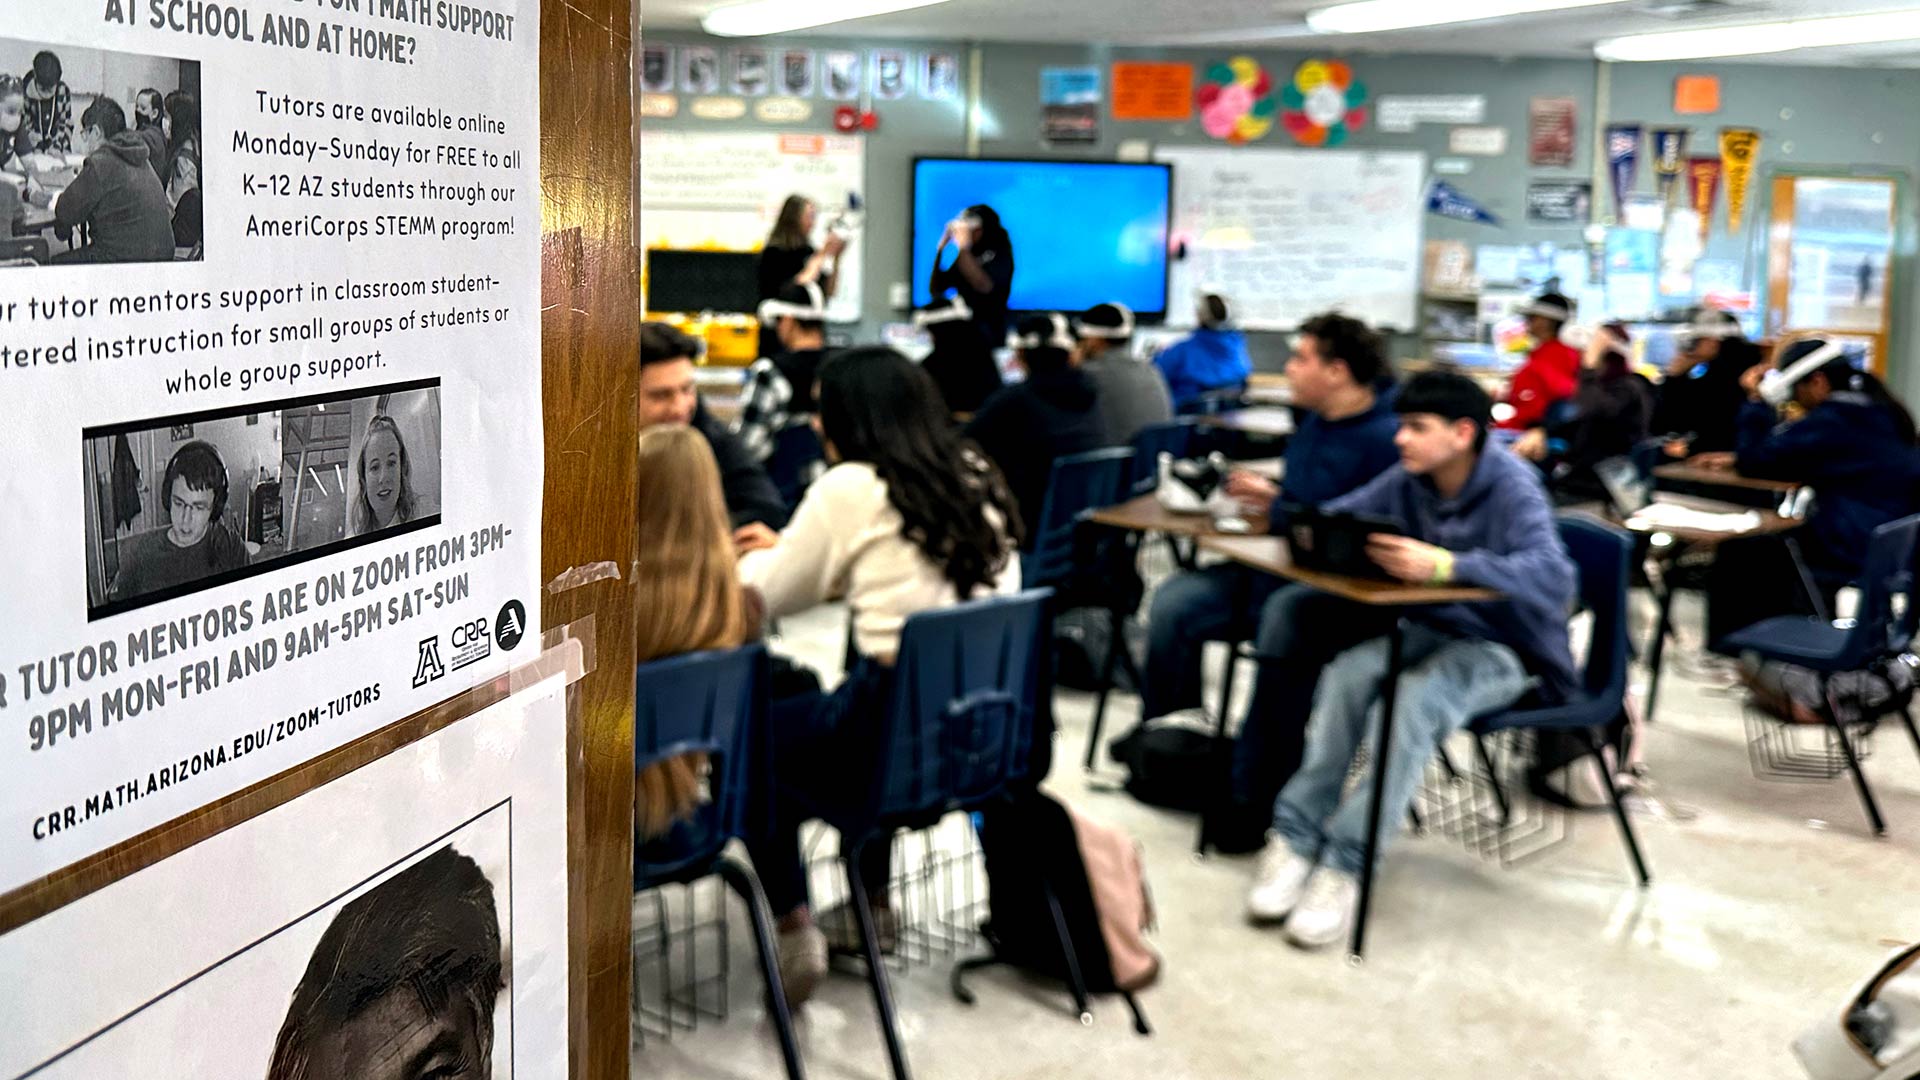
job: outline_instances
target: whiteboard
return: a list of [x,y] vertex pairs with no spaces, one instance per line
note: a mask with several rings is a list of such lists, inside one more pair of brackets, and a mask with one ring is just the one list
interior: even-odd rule
[[[642,130],[640,239],[642,250],[658,248],[751,251],[760,250],[786,197],[797,192],[813,199],[820,210],[812,243],[817,249],[836,210],[847,206],[849,193],[864,196],[864,141],[861,137],[772,132],[693,132]],[[862,238],[855,234],[841,256],[838,283],[827,312],[831,321],[857,321],[860,316]]]
[[1164,148],[1156,156],[1174,166],[1173,242],[1186,244],[1187,255],[1170,266],[1170,320],[1193,320],[1192,305],[1180,301],[1202,286],[1228,295],[1241,328],[1288,331],[1313,314],[1335,309],[1382,329],[1415,330],[1424,205],[1425,157],[1422,152],[1304,149]]

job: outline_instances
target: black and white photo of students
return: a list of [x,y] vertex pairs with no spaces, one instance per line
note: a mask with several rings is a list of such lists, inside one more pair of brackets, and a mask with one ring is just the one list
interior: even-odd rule
[[813,52],[802,49],[789,49],[781,51],[778,77],[778,89],[782,95],[797,97],[808,97],[813,94],[814,86]]
[[675,86],[672,46],[657,44],[643,45],[641,69],[641,86],[645,93],[672,93]]
[[732,51],[732,92],[744,96],[763,96],[768,92],[770,78],[768,53],[764,48],[750,47],[738,47]]
[[825,97],[837,100],[852,100],[859,95],[861,87],[861,58],[859,53],[847,51],[832,51],[823,54],[822,61],[824,71]]
[[681,49],[682,89],[689,94],[712,94],[718,92],[720,85],[719,60],[716,52],[712,47],[686,46]]
[[908,59],[906,53],[896,50],[878,50],[873,53],[873,93],[876,98],[882,100],[896,100],[905,96],[909,92]]
[[952,100],[958,97],[959,78],[958,55],[951,53],[927,53],[923,59],[921,85],[921,96],[928,100]]

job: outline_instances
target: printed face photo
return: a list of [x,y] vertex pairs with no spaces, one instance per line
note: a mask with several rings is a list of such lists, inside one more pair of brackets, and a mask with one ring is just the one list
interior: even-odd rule
[[958,58],[951,54],[937,53],[927,55],[923,77],[923,94],[930,100],[948,100],[958,95]]
[[705,47],[687,47],[682,50],[683,60],[682,87],[687,93],[710,94],[718,91],[720,77],[717,55],[714,49]]
[[733,89],[735,93],[747,96],[763,96],[769,89],[768,54],[762,49],[739,48],[733,53],[734,69]]
[[903,53],[892,51],[881,51],[873,54],[874,72],[874,96],[884,99],[897,99],[907,92],[906,58]]
[[651,93],[665,93],[674,90],[674,80],[671,48],[663,45],[646,45],[642,52],[641,79],[643,91]]
[[860,88],[860,54],[851,52],[829,52],[823,57],[826,94],[831,99],[848,100],[858,96]]
[[810,96],[813,91],[813,58],[810,52],[803,50],[786,50],[781,56],[780,79],[780,92],[785,95],[801,97]]

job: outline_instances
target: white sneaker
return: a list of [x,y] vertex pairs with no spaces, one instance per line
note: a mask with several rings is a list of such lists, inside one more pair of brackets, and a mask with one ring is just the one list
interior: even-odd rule
[[1276,837],[1268,840],[1259,857],[1254,882],[1247,895],[1247,910],[1250,919],[1256,922],[1276,922],[1287,919],[1300,897],[1302,889],[1315,869],[1315,862],[1293,851],[1284,840]]
[[1358,903],[1359,883],[1354,875],[1325,866],[1319,866],[1308,881],[1303,895],[1287,920],[1286,933],[1289,941],[1299,947],[1313,949],[1333,944],[1345,936]]

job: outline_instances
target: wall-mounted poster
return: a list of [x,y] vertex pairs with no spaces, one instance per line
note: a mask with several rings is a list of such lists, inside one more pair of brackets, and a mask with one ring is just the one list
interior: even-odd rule
[[762,96],[768,92],[771,82],[770,55],[767,49],[756,47],[736,47],[732,52],[732,92],[738,95],[753,97]]
[[649,43],[642,46],[641,69],[641,85],[644,92],[657,94],[673,92],[676,86],[672,46],[654,43]]
[[1081,144],[1097,142],[1099,137],[1100,69],[1092,66],[1042,68],[1041,74],[1042,139],[1049,144]]
[[872,90],[874,97],[879,100],[897,100],[906,96],[910,90],[909,56],[901,50],[874,50],[871,55],[873,85]]
[[826,98],[837,100],[851,100],[860,96],[862,73],[861,54],[853,51],[828,51],[821,55],[821,80]]
[[689,94],[712,94],[718,92],[721,86],[721,75],[719,58],[715,48],[701,46],[684,46],[680,48],[681,62],[681,83],[683,91]]
[[1529,100],[1528,163],[1534,166],[1567,167],[1574,161],[1577,104],[1572,97],[1536,97]]
[[1111,117],[1118,121],[1146,121],[1183,122],[1191,118],[1194,106],[1193,97],[1194,68],[1191,64],[1174,62],[1125,61],[1113,63],[1110,68],[1111,86]]
[[0,652],[0,857],[0,894],[120,843],[502,674],[517,657],[495,628],[511,620],[538,643],[542,476],[539,131],[537,2],[492,4],[467,31],[395,22],[334,53],[318,51],[318,12],[276,12],[270,41],[255,7],[252,39],[180,33],[119,5],[36,4],[8,10],[0,57],[59,56],[75,114],[133,119],[138,89],[197,102],[208,125],[195,153],[177,155],[148,177],[152,199],[86,195],[135,180],[114,162],[118,149],[56,124],[22,126],[26,199],[13,220],[19,266],[0,292],[0,322],[12,333],[0,372],[0,458],[13,511],[0,521],[0,611],[14,615]]
[[70,1080],[188,1077],[203,1080],[291,1080],[302,1077],[456,1076],[508,1080],[565,1075],[567,1056],[566,718],[563,677],[557,676],[0,936],[0,1008],[8,1018],[8,1036],[0,1042],[0,1077]]
[[1559,181],[1530,181],[1527,188],[1527,220],[1533,223],[1575,225],[1585,224],[1591,216],[1591,181]]
[[923,56],[921,79],[921,94],[924,99],[942,101],[958,99],[960,91],[960,60],[957,54],[950,52],[930,52]]
[[780,50],[776,82],[780,95],[805,98],[813,95],[815,82],[814,67],[814,55],[811,50],[791,48]]

